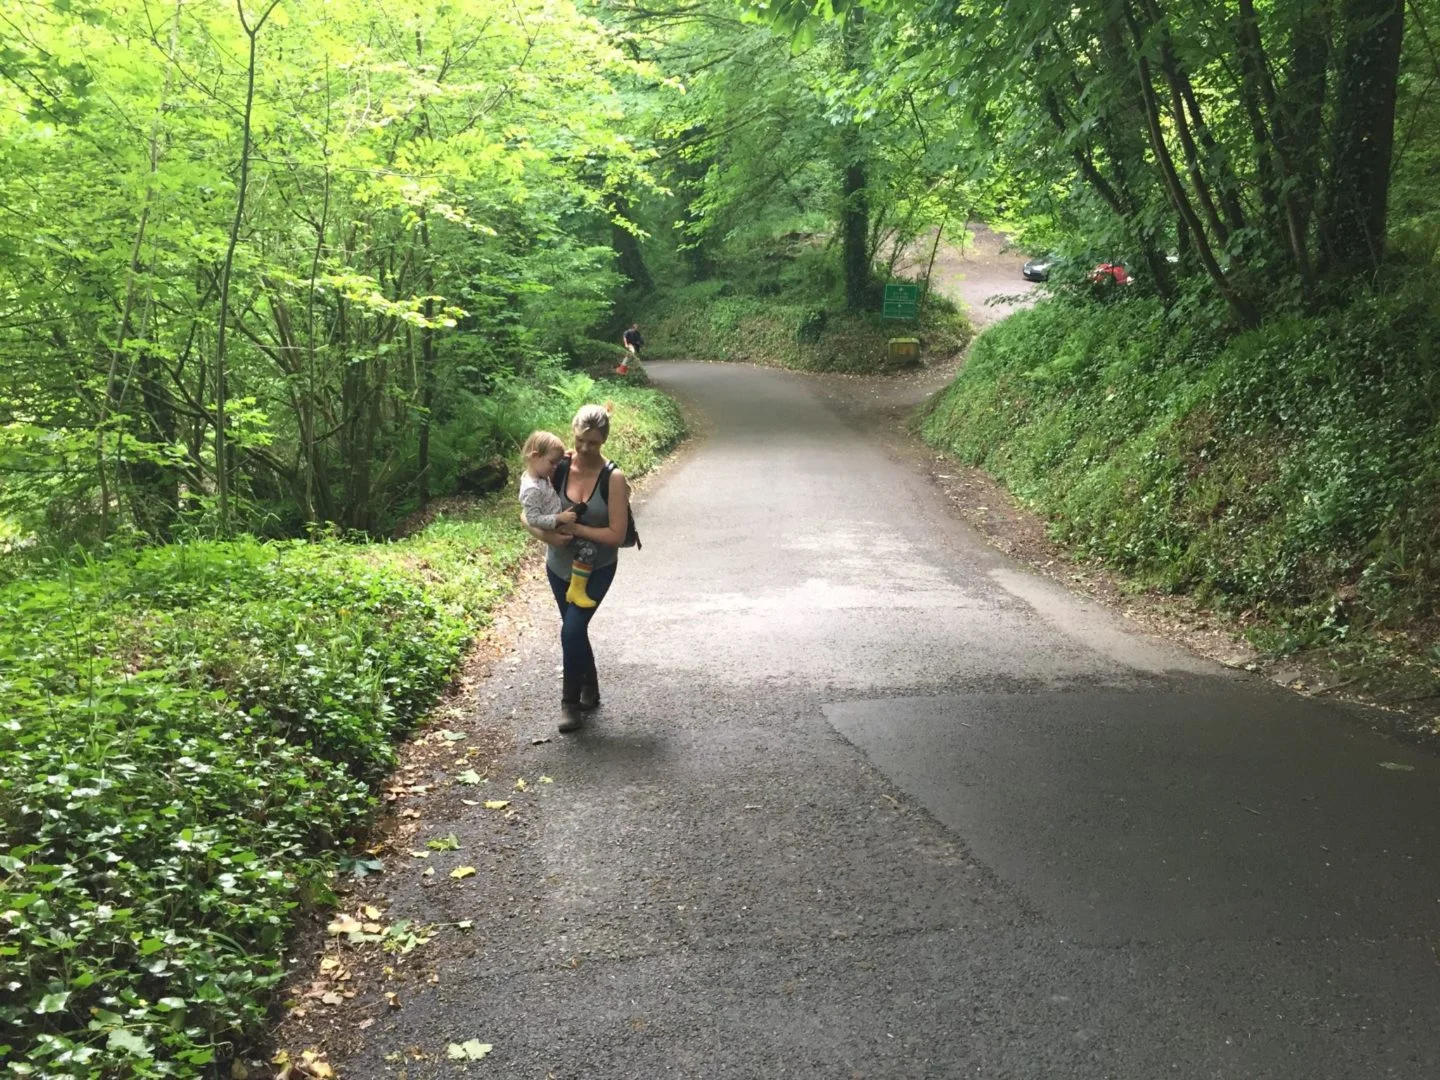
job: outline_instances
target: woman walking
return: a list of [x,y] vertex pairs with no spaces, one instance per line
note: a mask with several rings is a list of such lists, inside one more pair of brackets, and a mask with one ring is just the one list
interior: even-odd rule
[[[584,715],[600,705],[597,670],[587,628],[614,580],[619,548],[625,540],[629,523],[629,489],[624,475],[601,454],[609,433],[610,415],[601,405],[588,405],[579,410],[572,421],[573,456],[561,462],[555,474],[555,491],[561,496],[563,509],[577,511],[576,522],[551,532],[527,525],[528,530],[547,544],[546,572],[560,612],[563,673],[559,732],[571,732],[583,727]],[[576,538],[589,542],[594,548],[586,593],[593,606],[580,606],[568,597],[574,557],[570,546]]]

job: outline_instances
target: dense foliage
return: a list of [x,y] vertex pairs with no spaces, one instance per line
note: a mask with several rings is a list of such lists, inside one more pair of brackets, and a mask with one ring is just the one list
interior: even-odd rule
[[[393,762],[392,741],[418,719],[444,684],[465,642],[506,592],[527,543],[510,494],[462,519],[441,519],[411,539],[387,545],[238,541],[181,543],[66,564],[0,586],[0,825],[0,911],[5,912],[0,949],[0,1053],[12,1074],[42,1076],[197,1075],[261,1022],[282,969],[282,952],[295,906],[325,898],[343,841],[370,817],[373,787]],[[643,473],[680,434],[679,417],[670,401],[650,391],[613,387],[617,430],[609,451],[633,473]],[[530,421],[561,428],[573,402],[553,393]]]
[[[1049,220],[1097,254],[1142,268],[1144,287],[1173,303],[1192,287],[1223,304],[1233,325],[1249,328],[1297,303],[1309,307],[1343,304],[1347,289],[1376,278],[1386,258],[1390,185],[1398,164],[1431,158],[1423,148],[1434,125],[1435,50],[1427,32],[1434,6],[1389,0],[1244,0],[1235,8],[1183,1],[1113,0],[1082,6],[1044,0],[936,4],[914,0],[875,0],[861,5],[838,0],[824,9],[863,15],[875,59],[850,96],[855,108],[883,116],[891,103],[953,102],[953,120],[973,173],[1022,175],[1026,183],[1005,193],[1009,213]],[[757,5],[783,25],[804,26],[813,21],[811,4],[769,0]]]
[[[320,522],[373,530],[429,495],[451,491],[455,475],[476,462],[454,453],[472,432],[480,404],[551,356],[584,363],[606,355],[589,337],[604,320],[620,284],[611,237],[621,191],[647,187],[640,153],[625,135],[617,84],[646,75],[605,28],[569,4],[530,0],[499,7],[485,0],[439,4],[225,5],[153,0],[127,5],[19,0],[0,24],[0,398],[0,512],[23,528],[93,539],[126,527],[163,540],[183,523],[226,532],[239,526],[286,534]],[[509,446],[481,439],[466,452],[508,454]]]
[[[733,275],[730,264],[755,259],[778,234],[825,232],[834,244],[827,248],[837,276],[834,307],[854,312],[877,309],[877,263],[891,267],[906,243],[957,203],[955,155],[929,154],[926,126],[911,123],[920,115],[900,102],[884,101],[882,112],[857,106],[853,92],[865,77],[872,47],[857,18],[845,26],[820,24],[808,39],[796,44],[787,33],[743,17],[740,8],[726,0],[703,3],[614,4],[612,18],[629,29],[641,55],[685,85],[684,97],[644,95],[636,118],[654,115],[646,131],[658,153],[654,168],[671,197],[649,199],[642,211],[655,225],[654,261],[695,279]],[[927,122],[943,127],[943,118],[931,115]]]
[[689,0],[445,4],[198,5],[186,0],[125,5],[22,0],[0,28],[0,347],[7,364],[0,395],[0,507],[6,533],[39,531],[92,539],[126,528],[163,540],[182,527],[292,535],[324,522],[375,531],[506,445],[483,430],[489,404],[557,357],[573,367],[604,360],[618,290],[750,278],[746,260],[778,236],[817,236],[834,271],[832,294],[784,296],[805,315],[874,312],[879,282],[894,275],[918,240],[979,215],[1033,242],[1130,265],[1139,290],[1235,328],[1348,305],[1355,289],[1382,285],[1395,256],[1429,261],[1435,253],[1433,190],[1439,80],[1432,0],[1246,0],[1233,10],[1184,0],[1112,0],[1081,7],[1044,0],[952,4]]
[[[921,236],[961,225],[976,207],[977,186],[966,181],[946,103],[893,98],[862,106],[856,97],[874,61],[875,43],[857,16],[844,25],[818,21],[802,39],[750,16],[729,0],[639,5],[618,0],[605,6],[606,17],[625,30],[635,53],[685,89],[680,97],[659,86],[639,87],[628,97],[636,123],[656,152],[651,169],[662,188],[635,203],[635,214],[650,234],[639,249],[656,289],[639,307],[651,343],[662,355],[749,359],[819,370],[873,371],[883,367],[885,338],[912,333],[914,325],[881,323],[881,284],[914,273]],[[969,333],[964,321],[940,303],[928,310],[921,336],[932,339],[932,358],[954,356]]]

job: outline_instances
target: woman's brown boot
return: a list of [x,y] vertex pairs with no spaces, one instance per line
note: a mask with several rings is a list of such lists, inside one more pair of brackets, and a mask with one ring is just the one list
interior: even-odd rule
[[567,702],[561,704],[562,718],[558,726],[558,731],[562,733],[570,733],[580,730],[584,725],[585,708],[578,702],[571,703]]

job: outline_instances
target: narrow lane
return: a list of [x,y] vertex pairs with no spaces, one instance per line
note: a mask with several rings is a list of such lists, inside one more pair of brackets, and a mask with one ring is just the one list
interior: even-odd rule
[[[1440,912],[1440,767],[1428,756],[1385,742],[1344,717],[1135,635],[1108,613],[1022,572],[949,516],[931,486],[829,412],[803,376],[728,365],[652,365],[652,375],[702,413],[704,436],[639,502],[644,552],[628,552],[594,630],[606,705],[583,735],[531,745],[552,733],[553,612],[540,588],[530,591],[532,627],[487,689],[494,708],[516,717],[516,773],[554,778],[511,826],[472,808],[434,829],[456,831],[466,852],[498,851],[471,890],[397,888],[392,916],[474,919],[474,951],[443,963],[435,983],[373,1028],[347,1075],[394,1076],[387,1052],[464,1037],[495,1044],[486,1071],[513,1077],[1432,1077],[1440,1074],[1440,971],[1433,946]],[[410,1078],[460,1068],[435,1059],[406,1063]]]

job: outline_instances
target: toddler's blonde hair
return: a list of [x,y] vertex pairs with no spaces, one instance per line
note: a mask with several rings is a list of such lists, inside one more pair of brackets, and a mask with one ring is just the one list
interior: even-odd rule
[[563,454],[566,449],[564,441],[558,436],[549,431],[543,430],[538,430],[531,433],[522,447],[522,455],[526,460],[535,455],[547,455],[554,450],[558,450]]

